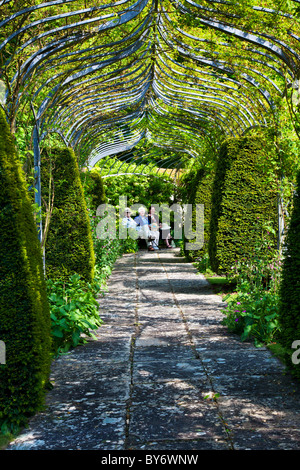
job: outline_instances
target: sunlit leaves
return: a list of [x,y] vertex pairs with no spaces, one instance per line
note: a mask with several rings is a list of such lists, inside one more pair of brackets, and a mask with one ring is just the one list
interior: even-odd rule
[[[293,117],[294,129],[298,129],[298,99],[290,86],[299,75],[298,2],[287,0],[233,0],[227,1],[197,0],[91,0],[53,0],[46,2],[38,1],[10,1],[1,6],[0,52],[3,80],[9,91],[7,102],[10,122],[24,125],[23,115],[31,116],[30,106],[32,101],[40,119],[41,133],[59,129],[84,162],[96,148],[109,153],[118,142],[130,144],[142,138],[170,149],[184,148],[194,156],[203,150],[202,140],[219,143],[225,135],[241,135],[248,127],[286,124],[288,136],[292,132],[287,117]],[[129,128],[121,140],[119,126],[124,124]]]

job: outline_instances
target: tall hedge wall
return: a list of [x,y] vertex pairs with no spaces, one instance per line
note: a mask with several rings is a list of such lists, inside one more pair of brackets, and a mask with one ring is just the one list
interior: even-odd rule
[[12,135],[11,135],[3,112],[0,107],[0,266],[0,340],[5,342],[6,350],[6,364],[0,365],[0,422],[2,429],[14,427],[25,424],[28,417],[36,412],[42,405],[44,400],[45,386],[48,382],[50,365],[50,314],[45,285],[41,251],[38,239],[36,225],[33,217],[32,208],[21,167],[16,154]]
[[[193,205],[193,229],[196,230],[195,214],[195,210],[196,204],[204,204],[204,246],[199,250],[185,250],[185,255],[190,261],[203,257],[208,251],[208,245],[210,233],[211,200],[212,196],[213,178],[213,171],[208,171],[201,167],[194,176],[192,180],[192,186],[190,189],[190,196],[188,200],[188,203]],[[199,230],[199,227],[196,228]]]
[[[287,362],[297,377],[300,378],[300,366],[299,362],[300,354],[296,351],[300,349],[300,344],[296,345],[296,348],[292,347],[293,343],[300,340],[300,171],[297,176],[297,188],[294,197],[294,206],[289,228],[286,238],[284,260],[283,259],[282,277],[280,291],[280,301],[279,320],[281,328],[279,342],[283,345],[286,352],[286,356]],[[292,359],[295,352],[295,360]]]
[[[93,279],[95,259],[90,224],[76,157],[73,150],[69,148],[62,149],[57,148],[51,150],[52,158],[51,162],[52,166],[52,172],[54,183],[54,207],[50,223],[49,231],[45,246],[46,272],[48,278],[57,279],[67,279],[76,272],[89,282]],[[43,191],[47,194],[47,178],[43,183]]]
[[[251,137],[234,138],[228,139],[222,146],[217,167],[213,189],[209,247],[210,262],[214,271],[218,273],[230,273],[235,262],[240,259],[246,257],[249,252],[253,250],[261,233],[263,223],[269,221],[273,228],[277,231],[277,191],[266,185],[266,180],[264,160],[266,156],[266,151],[259,136]],[[274,245],[277,238],[274,236]]]

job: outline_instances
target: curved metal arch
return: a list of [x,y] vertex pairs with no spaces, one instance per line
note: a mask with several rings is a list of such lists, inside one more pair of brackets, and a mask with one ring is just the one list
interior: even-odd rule
[[[201,92],[196,91],[190,92],[187,87],[179,86],[172,82],[172,86],[180,89],[178,90],[183,90],[183,97],[186,89],[188,91],[187,96],[191,96],[197,101],[200,96],[200,99],[204,98],[204,101],[211,98],[221,102],[221,103],[225,102],[228,103],[233,102],[232,106],[238,106],[242,108],[240,111],[248,122],[251,120],[256,123],[256,119],[247,107],[245,100],[241,99],[234,98],[232,95],[228,95],[224,96],[221,94],[219,94],[215,91],[208,91],[204,94],[206,86]],[[173,89],[165,84],[164,84],[160,85],[165,87],[171,91]]]
[[[41,105],[38,114],[38,118],[39,120],[44,111],[49,105],[49,104],[53,99],[53,95],[57,94],[61,89],[61,88],[66,87],[72,82],[94,73],[102,69],[106,66],[112,64],[114,61],[110,59],[107,60],[98,65],[91,65],[82,71],[80,72],[76,72],[72,75],[64,80],[63,82],[56,85],[51,93],[51,95],[46,98]],[[128,49],[135,53],[141,46],[142,48],[143,43],[135,44]],[[125,52],[118,53],[118,59],[126,58],[127,56]]]
[[[70,125],[68,132],[65,134],[72,136],[77,127],[79,127],[85,124],[88,117],[94,110],[98,109],[99,105],[93,107],[92,104],[97,104],[98,100],[91,99],[88,103],[84,103],[90,105],[87,107],[81,104],[83,103],[74,104],[72,109],[68,110],[68,112],[72,112],[72,115],[77,119],[71,127]],[[113,110],[116,111],[127,108],[128,103],[133,106],[140,102],[144,99],[147,92],[149,88],[149,83],[145,83],[142,88],[138,90],[136,88],[130,99],[130,103],[128,96],[124,94],[118,96],[118,106]],[[109,111],[113,109],[110,105],[109,101],[115,102],[115,99],[111,99],[106,101],[106,106],[102,107],[101,112]],[[75,110],[79,107],[78,111]]]
[[[214,125],[220,129],[223,129],[223,134],[226,135],[230,135],[230,134],[234,135],[234,133],[230,127],[228,126],[232,125],[227,121],[226,122],[226,117],[223,115],[218,111],[214,111],[213,115],[206,112],[206,109],[202,108],[201,112],[193,111],[192,115],[194,119],[200,118],[201,119],[205,122],[214,122]],[[172,116],[172,112],[164,110],[160,106],[156,105],[156,111],[160,110],[162,115],[167,115]]]
[[[150,18],[150,14],[149,14],[138,29],[126,38],[109,44],[102,44],[98,46],[94,47],[87,48],[83,50],[70,52],[59,56],[59,59],[56,55],[53,59],[46,59],[50,56],[57,53],[61,49],[67,48],[66,47],[65,43],[61,44],[62,41],[59,42],[58,46],[54,49],[48,46],[46,48],[47,52],[42,55],[40,50],[37,54],[39,57],[39,61],[35,60],[34,55],[29,58],[21,68],[20,71],[23,71],[28,62],[33,64],[29,65],[27,69],[26,75],[23,76],[23,80],[25,80],[27,74],[33,73],[33,70],[38,68],[38,62],[42,63],[44,67],[52,62],[59,60],[60,66],[64,65],[69,62],[62,62],[63,59],[74,56],[80,56],[72,60],[83,63],[92,58],[94,59],[98,56],[82,57],[82,54],[86,52],[96,52],[96,50],[110,47],[111,48],[116,47],[124,43],[130,42],[135,36],[139,36],[147,23],[149,22]],[[118,53],[114,51],[106,52],[107,55],[115,55]],[[54,63],[53,68],[57,67]],[[139,38],[142,40],[144,38]],[[105,55],[103,53],[103,58]]]
[[[295,62],[291,60],[281,48],[270,41],[266,40],[262,37],[264,33],[260,33],[260,36],[253,33],[246,32],[234,26],[222,23],[216,20],[212,20],[199,17],[197,17],[202,24],[223,32],[227,34],[232,35],[238,38],[263,48],[271,52],[276,56],[292,70],[296,69],[295,68]],[[273,41],[279,43],[285,47],[295,58],[298,63],[300,56],[287,45],[273,38],[272,39]],[[186,7],[178,0],[171,0],[171,2],[179,6],[179,7],[182,12],[192,14],[193,12]],[[193,3],[196,7],[201,10],[201,6]],[[186,0],[190,3],[192,3],[188,0]]]
[[[245,68],[258,75],[261,75],[265,81],[269,81],[274,88],[280,93],[282,92],[280,90],[277,86],[268,76],[263,74],[257,70],[244,66],[240,64],[239,67]],[[269,64],[250,57],[248,60],[259,63],[275,71],[279,75],[283,75],[281,71],[277,67],[277,69],[273,66]],[[190,51],[197,49],[189,45],[185,44],[177,38],[172,35],[172,38],[183,48],[180,50],[184,51],[186,47]],[[201,61],[205,59],[198,57],[194,54],[187,52],[183,54],[189,57],[191,57],[195,60]],[[211,61],[212,66],[217,68],[226,62],[223,60],[221,61]],[[193,39],[198,39],[189,34],[189,37]],[[200,49],[204,52],[208,52],[206,49]],[[231,57],[234,59],[237,57],[233,56]],[[227,47],[227,44],[222,46]],[[168,16],[166,13],[166,19]],[[241,58],[238,55],[237,58]],[[226,71],[226,69],[223,70]]]
[[[187,93],[181,101],[184,101],[185,103],[197,101],[196,99],[197,97],[201,99],[201,107],[207,103],[212,107],[215,103],[220,110],[222,107],[233,110],[231,111],[237,114],[239,119],[243,122],[241,117],[236,113],[238,112],[244,117],[247,122],[251,125],[250,119],[247,115],[247,108],[242,104],[236,100],[229,96],[225,97],[228,99],[223,98],[216,94],[212,95],[201,93],[195,93],[195,96],[191,95],[191,93]],[[236,109],[230,106],[230,101],[235,101],[235,105],[239,105],[240,109]],[[164,84],[163,87],[169,91],[173,91],[172,88]],[[159,84],[155,82],[154,90],[159,89]],[[175,104],[178,100],[178,98],[174,98]],[[170,100],[172,101],[172,96],[170,96]],[[255,122],[253,116],[251,116],[254,122]],[[176,93],[173,94],[176,96]]]
[[[182,55],[194,60],[198,63],[206,67],[211,67],[224,74],[234,74],[234,70],[226,67],[224,64],[226,62],[222,61],[223,62],[207,59],[205,59],[195,55],[196,54],[186,54],[183,48],[179,47],[178,46],[178,50]],[[268,91],[261,88],[259,82],[249,75],[245,73],[239,75],[249,83],[255,86],[261,94],[265,99],[270,107],[274,109],[273,99]],[[173,44],[170,41],[169,44]]]
[[[101,5],[78,6],[74,0],[54,0],[16,11],[0,23],[3,28],[24,17],[24,23],[5,38],[0,46],[3,50],[16,38],[23,38],[16,51],[25,53],[25,60],[11,78],[10,86],[16,93],[8,92],[14,101],[10,101],[11,109],[16,112],[24,102],[26,92],[32,89],[38,128],[41,138],[48,132],[59,130],[66,140],[87,160],[106,153],[110,155],[127,145],[131,148],[136,139],[151,139],[156,132],[158,145],[175,145],[175,134],[182,133],[182,140],[189,138],[190,153],[201,147],[196,144],[200,132],[206,132],[211,136],[237,135],[253,125],[264,125],[275,117],[276,109],[272,100],[281,94],[281,83],[293,82],[299,68],[296,31],[287,31],[283,38],[271,37],[270,30],[244,31],[239,13],[227,15],[225,24],[222,20],[223,13],[213,5],[227,2],[211,1],[201,5],[191,0],[122,0]],[[174,23],[170,15],[174,12],[194,15],[203,28],[224,34],[223,40],[218,41],[216,53],[209,58],[208,40],[195,32],[191,34]],[[249,46],[251,56],[248,61],[241,60],[224,37],[233,37]],[[254,11],[267,17],[275,12],[272,8],[254,6]],[[188,80],[189,67],[182,61],[186,58],[192,60],[195,79]],[[293,21],[293,15],[286,9],[280,14],[280,21]],[[122,31],[120,38],[110,39],[103,34],[107,31]],[[128,126],[121,139],[116,122]],[[54,14],[47,8],[64,6],[66,10]],[[28,34],[38,23],[41,28],[33,38]],[[43,12],[39,20],[32,21],[31,13]],[[157,119],[168,124],[159,131],[156,125]],[[31,86],[34,73],[40,86]],[[5,63],[13,69],[14,56]],[[237,68],[230,66],[232,60],[240,61]],[[0,6],[9,5],[12,1],[1,1]],[[67,25],[61,22],[65,19],[71,20]],[[236,80],[230,75],[234,72],[238,75]],[[93,25],[89,31],[80,29]],[[193,46],[195,40],[203,47]],[[78,17],[83,13],[87,15],[84,19]],[[107,139],[108,131],[114,137]],[[39,40],[44,42],[39,48]]]
[[[206,78],[203,85],[199,88],[193,88],[193,91],[201,96],[201,92],[205,92],[207,90],[211,93],[229,100],[237,103],[241,103],[241,105],[245,111],[250,115],[253,120],[255,120],[254,115],[250,111],[247,106],[249,102],[253,104],[253,100],[251,100],[250,96],[240,89],[235,88],[235,87],[223,84],[223,87],[226,87],[226,90],[222,89],[213,82],[213,86],[211,86],[207,78]],[[157,67],[169,78],[173,80],[172,86],[180,88],[175,82],[188,85],[190,82],[179,79],[177,76],[178,72],[172,76],[171,73],[166,73],[157,62]],[[259,109],[255,112],[260,114],[260,118],[256,117],[256,121],[262,120],[262,122],[266,122],[264,116]],[[244,84],[240,83],[240,87],[244,88]],[[165,67],[167,67],[167,63],[163,62]],[[181,86],[182,89],[187,88],[182,85]],[[235,98],[231,95],[236,95],[236,98]],[[260,100],[258,104],[262,104]]]
[[[137,0],[130,8],[124,11],[118,13],[122,14],[118,21],[118,25],[126,24],[126,23],[134,18],[139,15],[140,11],[137,10],[140,5],[141,11],[147,4],[149,0]],[[60,39],[59,44],[61,48],[61,42],[66,43],[72,43],[81,41],[82,40],[81,36],[79,39],[76,35],[74,36]],[[103,26],[102,30],[105,29],[109,29],[113,27],[113,25],[109,23],[109,24]],[[37,41],[41,37],[30,38],[31,43]],[[19,54],[26,45],[26,42],[18,52]],[[15,34],[20,34],[20,29],[14,33]],[[105,8],[109,8],[109,5],[106,5]],[[3,47],[4,41],[0,47]],[[54,94],[52,90],[51,95]],[[77,26],[80,23],[76,23]],[[103,68],[106,64],[103,64]],[[36,97],[34,95],[34,100]],[[54,43],[57,44],[57,41]],[[50,79],[53,80],[53,77]],[[38,118],[39,120],[39,115]]]
[[[120,166],[117,161],[113,162],[108,171],[109,176],[115,166],[118,164],[118,174],[121,170],[122,174],[137,174],[140,172],[145,175],[154,175],[153,170],[157,173],[165,173],[169,169],[172,164],[172,162],[167,166],[162,168],[157,166],[161,163],[165,164],[168,159],[164,159],[158,160],[149,165],[142,161],[150,155],[147,151],[145,155],[140,155],[139,157],[135,158],[134,163],[132,160],[132,155],[130,151],[130,155],[124,159],[123,158]],[[123,173],[122,171],[123,165],[125,167],[127,162],[128,164]],[[178,168],[175,168],[175,174],[178,170]],[[138,154],[143,152],[139,151]],[[181,162],[177,165],[180,166]]]
[[[226,75],[225,76],[223,75],[224,76],[219,76],[219,81],[223,80],[224,81],[228,82],[231,84],[230,86],[225,83],[222,83],[222,86],[226,88],[231,90],[235,90],[240,94],[246,95],[250,101],[250,98],[249,96],[251,92],[251,89],[247,87],[240,81],[231,78]],[[208,78],[206,77],[210,77],[210,79],[217,77],[214,73],[206,71],[201,70],[202,75],[203,74],[205,78],[201,79],[205,82],[207,82]],[[267,112],[267,108],[265,104],[259,99],[257,99],[257,102],[264,111]],[[191,67],[186,66],[182,66],[182,68],[186,70],[186,71],[191,70]],[[247,95],[241,91],[241,88],[246,89]],[[175,65],[180,65],[175,61],[169,58]],[[238,87],[236,88],[235,88],[231,85],[235,85]],[[268,108],[270,107],[268,102],[266,99],[267,105],[268,103]],[[201,72],[197,69],[196,68],[196,72]],[[175,74],[179,74],[178,70]],[[250,82],[250,86],[254,85]],[[174,69],[172,73],[175,73]],[[256,89],[254,86],[252,89]],[[263,95],[263,96],[265,100],[265,96]],[[249,79],[247,82],[248,82],[249,85]],[[166,66],[165,61],[164,64]],[[161,56],[160,59],[161,61]]]
[[[56,107],[63,106],[69,106],[68,101],[71,99],[71,102],[75,101],[76,102],[79,96],[78,90],[82,89],[82,81],[71,86],[66,90],[66,93],[62,92],[57,98],[54,102]],[[148,77],[149,73],[149,66],[147,65],[143,71],[137,76],[135,78],[125,82],[124,86],[132,81],[140,79],[143,75],[145,79],[145,73]],[[89,85],[84,89],[84,93],[90,94],[95,90],[97,90],[94,85]],[[141,63],[136,69],[132,70],[122,76],[128,77],[134,73],[137,73],[143,66]],[[119,73],[123,73],[128,68],[124,67],[120,69],[118,69]],[[52,122],[51,113],[50,115],[47,122],[50,126]],[[104,78],[102,80],[103,83],[109,83],[111,79],[107,80]],[[75,94],[74,100],[72,97],[70,98],[70,94]],[[107,90],[107,87],[105,87],[104,90]],[[100,76],[104,77],[104,75]]]
[[[75,148],[78,147],[80,151],[80,153],[86,155],[87,151],[93,152],[92,148],[97,148],[97,139],[100,146],[103,139],[99,139],[98,121],[96,117],[93,123],[89,126],[91,129],[86,139],[83,142],[79,137],[74,145]],[[140,131],[144,128],[138,126],[139,122],[142,122],[145,114],[143,110],[140,109],[139,111],[132,114],[131,117],[132,119],[128,121],[128,119],[124,118],[121,120],[119,120],[119,125],[122,124],[128,125],[128,122],[133,122],[133,126],[130,130],[135,129],[135,125]],[[105,137],[105,132],[108,132],[114,129],[114,119],[111,119],[111,122],[106,122],[104,126],[101,131]]]
[[[136,16],[136,12],[140,12],[138,8],[140,5],[142,10],[147,4],[149,0],[137,0],[135,4],[124,12],[120,12],[120,16],[117,20],[114,13],[113,13],[99,17],[93,18],[56,28],[45,32],[26,41],[17,52],[19,54],[27,47],[32,44],[32,43],[50,35],[55,34],[60,31],[66,31],[75,27],[81,27],[96,22],[102,21],[108,18],[114,17],[115,19],[97,28],[97,33],[119,26],[126,23]],[[0,51],[4,48],[7,43],[23,32],[28,29],[34,28],[37,24],[33,23],[14,32],[13,34],[0,44]],[[79,14],[77,9],[76,13],[72,12],[66,14],[58,15],[55,19],[60,19],[65,16],[69,17],[75,14]],[[96,8],[97,10],[109,8],[110,5],[104,5]],[[45,18],[45,22],[50,21],[54,21],[54,18]],[[92,12],[94,9],[88,9],[86,10]],[[131,0],[126,0],[126,3]]]

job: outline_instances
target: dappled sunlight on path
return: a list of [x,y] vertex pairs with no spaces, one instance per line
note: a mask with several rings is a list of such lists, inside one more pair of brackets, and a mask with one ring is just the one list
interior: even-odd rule
[[177,249],[153,253],[145,251],[124,256],[118,260],[110,280],[108,294],[99,299],[100,315],[105,322],[97,332],[97,338],[53,362],[52,377],[55,383],[47,398],[47,408],[31,420],[30,425],[9,448],[16,449],[89,449],[116,450],[135,449],[158,450],[298,449],[300,445],[300,416],[299,385],[293,383],[278,360],[265,348],[256,348],[250,343],[242,343],[221,324],[223,316],[221,309],[224,305],[220,296],[214,294],[204,277],[196,272],[195,268],[180,257]]

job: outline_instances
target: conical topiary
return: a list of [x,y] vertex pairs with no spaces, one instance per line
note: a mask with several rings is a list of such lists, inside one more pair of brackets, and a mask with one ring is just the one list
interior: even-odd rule
[[54,182],[54,208],[51,218],[50,225],[45,247],[46,271],[47,277],[53,279],[67,279],[75,273],[79,274],[82,278],[88,282],[93,281],[95,259],[91,230],[83,188],[81,182],[77,161],[73,150],[69,148],[57,148],[52,150],[52,159],[53,163],[52,174]]
[[0,107],[0,269],[0,340],[4,342],[6,351],[6,363],[0,366],[0,422],[3,430],[13,429],[26,423],[27,418],[38,410],[43,404],[46,385],[49,377],[51,344],[50,337],[50,314],[45,285],[41,251],[31,205],[21,167],[16,154],[13,140],[3,112]]

